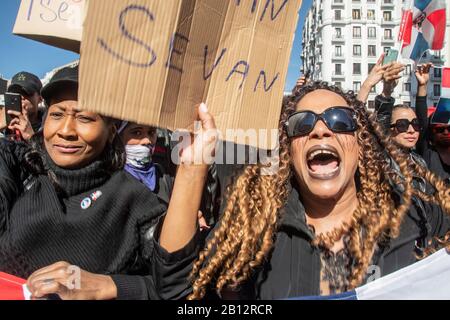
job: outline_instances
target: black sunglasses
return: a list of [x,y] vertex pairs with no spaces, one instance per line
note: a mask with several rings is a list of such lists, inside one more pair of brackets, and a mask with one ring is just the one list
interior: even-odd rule
[[311,111],[302,111],[292,114],[288,119],[285,125],[288,137],[291,138],[304,135],[311,133],[315,126],[318,120],[322,120],[329,129],[335,133],[347,133],[357,131],[357,121],[356,112],[352,109],[348,107],[344,107],[336,106],[337,107],[332,107],[326,110],[321,114],[317,114]]
[[432,128],[434,133],[441,134],[445,133],[445,131],[449,132],[450,134],[450,125],[448,126],[443,125],[445,126],[440,125],[442,126],[433,126]]
[[402,133],[407,132],[410,125],[411,125],[416,132],[420,132],[422,131],[422,127],[418,119],[416,118],[410,121],[407,119],[401,119],[397,120],[394,124],[391,124],[391,128],[395,128],[398,133]]

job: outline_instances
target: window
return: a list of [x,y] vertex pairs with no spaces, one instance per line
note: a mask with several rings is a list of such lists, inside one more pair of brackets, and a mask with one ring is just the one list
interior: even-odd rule
[[390,50],[390,47],[384,47],[383,50],[385,54],[389,51],[387,50]]
[[441,85],[439,84],[434,84],[433,89],[433,93],[435,97],[440,97],[441,95]]
[[361,38],[361,27],[353,27],[353,38]]
[[384,32],[384,38],[390,40],[394,39],[392,37],[392,29],[385,29]]
[[386,21],[392,21],[392,12],[390,11],[383,11],[383,19]]
[[442,72],[441,74],[442,69],[440,68],[433,68],[434,72],[434,77],[437,78],[441,78],[442,76]]
[[341,20],[341,10],[335,10],[335,20]]
[[340,57],[342,56],[342,47],[340,46],[336,46],[335,49],[335,56]]
[[403,84],[403,92],[411,92],[411,83],[407,83],[409,82]]
[[375,101],[372,100],[368,102],[368,108],[372,110],[375,108]]
[[341,66],[342,68],[341,64],[335,64],[335,74],[337,75],[341,75],[342,73]]
[[411,75],[411,69],[412,71],[411,67],[412,68],[410,64],[409,63],[406,67],[405,72],[406,75]]
[[367,19],[370,20],[375,20],[375,10],[371,9],[370,8],[367,12]]
[[361,45],[354,45],[353,48],[353,55],[356,56],[361,56]]
[[369,27],[368,30],[368,38],[376,38],[376,28],[374,27]]
[[335,32],[336,38],[341,38],[342,36],[342,29],[340,28],[335,28]]
[[356,75],[360,75],[361,73],[361,63],[353,63],[353,74]]
[[409,101],[405,101],[404,103],[403,101],[403,105],[410,107],[411,107],[411,102]]
[[353,9],[352,12],[352,18],[355,20],[360,20],[361,18],[361,13],[360,9]]
[[368,48],[368,56],[373,57],[377,55],[376,50],[376,46],[374,45],[369,45]]
[[335,86],[342,88],[340,87],[342,87],[342,83],[340,82],[335,82]]
[[361,82],[353,82],[353,91],[355,92],[359,92],[361,87]]

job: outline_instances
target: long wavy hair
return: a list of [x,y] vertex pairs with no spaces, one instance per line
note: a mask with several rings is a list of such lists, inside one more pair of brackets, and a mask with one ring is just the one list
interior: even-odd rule
[[[363,103],[359,102],[353,92],[344,93],[341,89],[323,82],[315,82],[302,87],[284,100],[279,127],[279,143],[280,153],[279,172],[274,175],[262,175],[263,164],[248,165],[227,189],[223,214],[219,225],[194,264],[191,275],[193,292],[188,299],[201,299],[213,285],[219,294],[225,288],[235,289],[248,280],[255,268],[260,267],[268,258],[273,247],[275,234],[289,194],[289,183],[293,173],[290,150],[290,141],[284,129],[284,125],[290,115],[295,112],[298,102],[310,92],[321,89],[328,90],[342,96],[357,112],[358,128],[355,134],[360,148],[358,167],[359,175],[358,206],[353,215],[351,223],[343,225],[335,231],[317,236],[313,244],[329,249],[346,234],[348,238],[348,248],[353,260],[349,281],[349,287],[354,288],[362,283],[377,245],[398,236],[401,223],[410,206],[412,197],[416,194],[420,197],[438,204],[450,213],[449,190],[442,181],[426,169],[414,164],[384,135],[381,126],[367,112]],[[412,185],[412,174],[409,169],[411,166],[433,186],[435,193],[429,196],[416,192]],[[391,170],[386,159],[386,152],[400,166],[400,174]],[[399,186],[402,192],[395,192],[393,185]]]

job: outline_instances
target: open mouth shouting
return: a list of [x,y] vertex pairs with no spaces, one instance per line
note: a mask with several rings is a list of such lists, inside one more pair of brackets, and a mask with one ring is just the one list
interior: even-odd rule
[[341,158],[337,150],[333,147],[329,145],[317,145],[310,148],[307,153],[306,157],[309,175],[313,178],[323,180],[327,180],[332,179],[338,176],[340,172],[341,164]]

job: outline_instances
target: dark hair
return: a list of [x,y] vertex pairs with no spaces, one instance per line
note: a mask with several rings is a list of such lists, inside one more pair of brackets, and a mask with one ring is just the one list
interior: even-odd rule
[[[29,173],[34,176],[43,175],[47,175],[59,193],[64,192],[59,185],[55,174],[50,170],[46,169],[44,164],[47,151],[45,150],[44,143],[43,130],[41,130],[32,137],[29,143],[31,147],[30,150],[25,153],[21,164],[26,168]],[[126,161],[126,156],[124,147],[120,137],[116,134],[111,144],[107,143],[102,153],[99,158],[104,163],[101,169],[105,171],[105,174],[111,175],[115,172],[123,169]],[[107,117],[102,117],[108,125],[115,125],[115,119]]]

